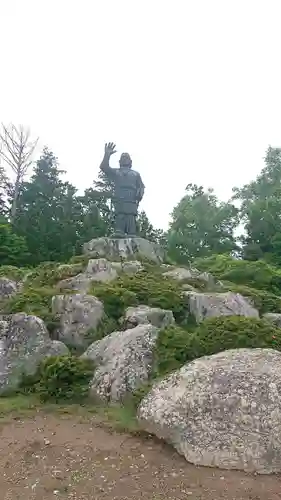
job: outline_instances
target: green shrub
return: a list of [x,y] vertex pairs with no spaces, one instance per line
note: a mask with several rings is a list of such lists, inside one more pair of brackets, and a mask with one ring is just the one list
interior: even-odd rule
[[281,289],[281,270],[276,267],[269,264],[262,260],[253,261],[241,260],[235,259],[227,255],[214,255],[210,257],[197,259],[194,263],[196,267],[202,271],[208,271],[220,280],[226,280],[241,285],[246,285],[255,288],[278,294]]
[[112,283],[102,283],[98,284],[95,284],[92,286],[91,293],[97,297],[103,302],[104,306],[105,314],[109,317],[117,320],[123,315],[126,308],[133,305],[137,305],[137,298],[136,294],[122,287]]
[[177,326],[170,326],[160,331],[155,348],[155,358],[156,364],[153,377],[162,376],[179,368],[187,362],[205,355],[210,355],[224,350],[238,348],[273,348],[281,351],[281,330],[265,320],[252,318],[246,318],[242,316],[222,316],[207,319],[192,330],[190,329],[186,330]]
[[188,342],[186,356],[186,360],[191,360],[206,355],[211,355],[228,349],[245,348],[273,348],[277,350],[281,350],[281,329],[277,327],[265,320],[240,316],[223,316],[209,318],[202,322],[189,337]]
[[67,356],[55,356],[49,357],[42,361],[35,376],[36,384],[36,391],[42,401],[52,400],[56,402],[63,400],[79,401],[84,399],[88,394],[90,380],[93,377],[94,369],[93,363],[87,359],[83,359],[69,355]]
[[45,288],[32,288],[24,290],[22,292],[15,295],[5,302],[2,306],[3,313],[7,314],[20,312],[24,312],[27,314],[38,316],[46,323],[47,328],[51,331],[55,328],[57,321],[51,311],[51,302],[52,298],[55,293],[54,289],[50,288]]
[[83,266],[84,269],[86,267],[88,263],[91,258],[90,256],[84,255],[78,255],[71,257],[71,259],[69,260],[69,264],[79,264]]
[[111,283],[94,284],[92,288],[92,293],[103,301],[105,306],[105,311],[107,315],[116,319],[120,318],[123,314],[126,307],[141,304],[172,310],[176,319],[180,321],[184,318],[185,310],[185,305],[179,284],[175,281],[164,277],[161,272],[145,270],[134,275],[128,275],[124,274]]
[[227,289],[236,293],[239,293],[245,297],[250,299],[252,303],[260,313],[261,315],[267,312],[281,312],[281,298],[271,293],[264,290],[260,290],[241,285],[237,285],[232,283],[224,283]]
[[17,281],[21,281],[29,270],[26,268],[19,268],[14,266],[4,265],[0,267],[0,277],[4,277]]
[[85,334],[85,339],[91,343],[101,339],[112,332],[120,330],[120,326],[117,321],[113,318],[111,316],[111,318],[106,315],[105,314],[98,326],[94,329],[89,329],[86,335]]
[[69,265],[65,264],[61,264],[53,262],[44,262],[37,267],[32,270],[29,274],[26,282],[26,286],[39,287],[46,286],[50,287],[53,286],[61,280],[72,277],[80,273],[85,267],[80,263],[73,264]]
[[173,371],[174,370],[181,367],[188,359],[188,351],[189,339],[191,335],[191,332],[178,326],[170,326],[160,331],[157,340],[154,352],[155,360],[155,367],[153,377],[162,376]]
[[133,408],[135,412],[142,400],[150,391],[153,385],[154,380],[152,378],[146,382],[142,384],[129,396],[128,397],[125,403]]

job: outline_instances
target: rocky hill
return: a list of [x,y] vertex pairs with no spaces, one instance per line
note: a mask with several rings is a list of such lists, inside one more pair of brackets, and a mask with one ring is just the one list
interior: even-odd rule
[[141,427],[170,443],[192,463],[266,473],[281,471],[281,447],[278,437],[281,425],[281,301],[281,271],[261,261],[253,262],[239,261],[226,256],[215,256],[197,261],[194,267],[179,267],[166,261],[163,249],[142,239],[114,240],[103,238],[85,244],[83,255],[74,258],[67,264],[45,263],[33,269],[0,266],[1,319],[0,324],[0,392],[3,397],[10,393],[34,391],[43,399],[85,398],[105,404],[133,405]]

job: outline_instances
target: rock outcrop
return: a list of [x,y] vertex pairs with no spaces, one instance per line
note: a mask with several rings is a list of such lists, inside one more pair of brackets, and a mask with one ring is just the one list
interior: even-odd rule
[[98,282],[109,282],[117,278],[118,274],[116,268],[113,264],[107,260],[103,258],[97,259],[90,259],[84,272],[70,278],[65,279],[60,281],[57,286],[59,290],[71,290],[76,291],[82,293],[86,293],[89,291],[91,283],[95,281]]
[[61,342],[51,340],[43,321],[39,317],[18,313],[13,315],[7,316],[5,320],[0,321],[0,394],[9,391],[17,389],[20,383],[23,374],[31,375],[35,373],[37,367],[41,360],[52,355],[64,355],[69,353],[67,347]]
[[73,295],[57,295],[52,298],[52,310],[54,315],[59,318],[60,326],[57,332],[58,339],[64,342],[68,345],[76,347],[86,347],[90,344],[87,335],[90,329],[95,330],[99,325],[103,317],[104,309],[102,302],[93,296],[85,294],[75,294]]
[[138,411],[138,419],[144,429],[169,442],[190,462],[195,464],[226,469],[238,469],[265,474],[281,471],[281,353],[270,349],[236,349],[222,352],[218,354],[197,359],[154,385],[151,391],[143,400]]
[[281,326],[281,313],[267,313],[263,315],[263,318],[272,323],[276,326],[280,328]]
[[91,359],[97,367],[91,383],[90,393],[91,397],[107,401],[117,402],[123,400],[139,386],[147,380],[153,368],[153,349],[157,339],[158,329],[151,325],[140,325],[134,328],[123,331],[115,332],[92,344],[81,357]]
[[241,295],[237,293],[228,292],[224,293],[204,293],[189,291],[188,292],[184,292],[190,314],[194,317],[197,323],[199,323],[205,319],[211,317],[233,315],[258,318],[260,313],[253,307],[247,299]]
[[0,277],[0,300],[5,299],[7,299],[11,297],[17,293],[18,287],[17,283],[14,281],[5,277]]
[[156,263],[160,263],[163,262],[164,256],[164,251],[161,246],[142,238],[137,237],[120,239],[110,238],[105,238],[94,239],[84,244],[83,251],[85,255],[96,258],[110,258],[110,260],[117,261],[121,259],[128,260],[141,259],[139,258],[147,259]]
[[163,274],[165,276],[173,279],[179,282],[192,282],[189,284],[197,283],[204,287],[207,290],[213,290],[217,289],[218,290],[222,289],[221,283],[215,280],[215,279],[211,274],[206,272],[202,273],[194,268],[189,268],[189,269],[181,267],[175,267],[170,269]]
[[170,325],[175,324],[175,320],[172,311],[159,308],[155,308],[144,305],[140,305],[135,307],[129,307],[126,309],[124,317],[122,323],[127,328],[133,328],[140,324],[151,324],[159,328],[164,328]]
[[90,259],[84,272],[78,274],[72,277],[60,281],[57,285],[57,287],[60,291],[69,290],[75,291],[81,293],[88,293],[92,282],[109,282],[115,280],[120,273],[135,274],[143,269],[142,264],[138,261],[111,262],[104,258],[98,258],[96,259]]
[[121,272],[127,274],[132,275],[136,274],[144,269],[142,263],[137,260],[133,260],[135,261],[131,261],[113,262],[111,263],[114,268],[120,273]]

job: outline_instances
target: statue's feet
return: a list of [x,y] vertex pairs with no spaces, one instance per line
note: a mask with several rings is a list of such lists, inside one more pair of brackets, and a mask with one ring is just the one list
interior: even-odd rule
[[128,236],[126,234],[121,232],[122,231],[115,231],[117,232],[113,233],[112,238],[120,239],[124,239]]

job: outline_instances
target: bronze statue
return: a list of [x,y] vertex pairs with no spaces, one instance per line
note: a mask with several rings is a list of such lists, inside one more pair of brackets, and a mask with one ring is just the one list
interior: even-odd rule
[[116,151],[116,146],[113,142],[105,144],[105,148],[104,157],[100,166],[100,169],[107,175],[109,179],[113,181],[114,187],[114,197],[113,202],[115,213],[115,237],[129,237],[136,236],[136,218],[139,204],[143,197],[145,188],[141,178],[140,174],[132,169],[132,161],[128,153],[122,153],[119,162],[120,168],[113,168],[109,166],[109,159]]

